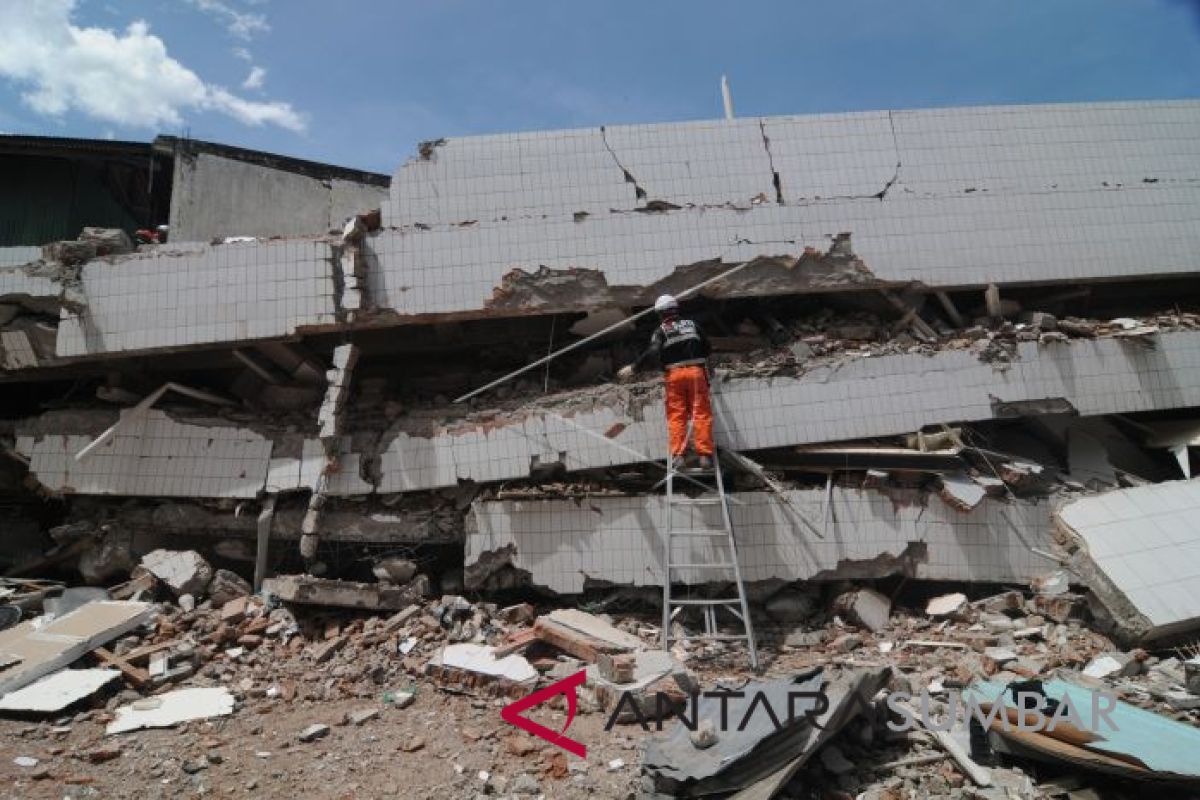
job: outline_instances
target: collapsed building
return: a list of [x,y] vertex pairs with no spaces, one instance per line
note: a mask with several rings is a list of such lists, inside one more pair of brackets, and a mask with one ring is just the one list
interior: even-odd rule
[[[878,112],[612,127],[427,141],[393,175],[389,190],[344,192],[318,177],[329,202],[308,218],[293,210],[295,183],[275,181],[230,214],[220,175],[171,194],[171,241],[137,248],[59,242],[0,255],[0,486],[4,558],[12,575],[63,567],[100,583],[125,574],[144,553],[166,545],[197,548],[259,580],[276,571],[354,579],[394,554],[410,559],[444,592],[533,586],[568,595],[606,587],[662,586],[662,461],[666,452],[660,380],[614,385],[612,375],[642,347],[649,330],[635,315],[662,292],[688,295],[688,308],[714,335],[716,438],[736,454],[732,513],[744,577],[768,590],[787,581],[887,578],[1025,584],[1061,567],[1091,593],[1114,633],[1130,641],[1163,640],[1200,623],[1200,536],[1191,520],[1200,502],[1189,449],[1200,444],[1200,316],[1196,307],[1200,244],[1200,102],[1145,102]],[[175,159],[175,176],[216,169],[209,155]],[[475,391],[577,342],[581,346],[481,393]],[[251,224],[259,212],[307,226],[302,231]]]

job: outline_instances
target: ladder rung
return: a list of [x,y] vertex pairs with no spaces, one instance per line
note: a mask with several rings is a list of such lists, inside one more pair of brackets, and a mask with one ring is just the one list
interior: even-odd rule
[[735,567],[734,562],[712,562],[708,563],[695,563],[673,564],[668,564],[668,569],[731,569]]
[[672,498],[671,505],[716,505],[721,503],[721,497],[676,498]]
[[726,538],[730,535],[725,531],[709,531],[707,532],[672,532],[669,537],[696,538],[712,538],[719,537]]
[[728,599],[697,599],[671,600],[670,603],[672,606],[681,605],[693,605],[697,606],[704,605],[721,605],[740,604],[740,598],[734,598]]

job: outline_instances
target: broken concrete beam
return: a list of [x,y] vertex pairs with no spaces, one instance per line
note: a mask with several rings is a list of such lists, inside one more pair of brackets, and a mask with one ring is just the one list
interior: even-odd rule
[[176,551],[164,549],[157,549],[142,557],[141,565],[171,589],[177,597],[186,594],[196,597],[203,597],[213,577],[213,570],[206,560],[194,551]]
[[342,636],[338,636],[320,643],[313,648],[310,654],[314,664],[322,664],[327,662],[339,651],[344,647],[347,642],[346,638]]
[[[734,527],[739,533],[739,560],[745,581],[785,580],[871,580],[898,574],[920,579],[1026,583],[1044,571],[1047,562],[1029,549],[1053,550],[1050,500],[1034,500],[1016,505],[986,498],[972,514],[963,514],[942,503],[920,504],[918,491],[890,490],[886,493],[833,486],[831,520],[853,520],[853,524],[831,523],[824,539],[817,536],[825,504],[824,489],[787,490],[787,504],[768,492],[736,492],[730,509]],[[580,594],[591,580],[623,585],[662,586],[661,548],[646,548],[644,520],[662,520],[664,498],[658,496],[591,497],[584,505],[571,500],[478,501],[473,505],[466,540],[466,568],[493,553],[508,550],[513,568],[529,571],[533,583],[564,594]],[[696,563],[718,560],[707,539],[689,542],[688,558]],[[681,570],[676,580],[699,585],[711,579],[711,574]],[[699,520],[680,530],[706,530]],[[1020,539],[1011,534],[1015,528],[1023,533]],[[547,539],[545,529],[557,532]]]
[[1158,641],[1200,630],[1200,596],[1194,591],[1200,576],[1200,528],[1194,523],[1200,514],[1200,480],[1145,485],[1111,491],[1067,503],[1057,512],[1056,519],[1065,534],[1077,543],[1071,558],[1071,570],[1082,579],[1107,614],[1113,635],[1126,644]]
[[134,251],[134,245],[129,236],[123,229],[115,228],[84,227],[77,240],[94,245],[97,256],[106,256],[123,255]]
[[252,588],[249,583],[235,573],[224,569],[218,569],[213,572],[213,576],[208,586],[208,595],[214,606],[223,606],[233,599],[246,596],[252,593]]
[[384,584],[367,584],[321,578],[305,575],[291,575],[264,579],[264,591],[288,603],[364,609],[382,609],[399,610],[421,600],[428,589],[428,582],[418,580],[401,587]]
[[574,608],[557,608],[543,619],[565,627],[602,643],[599,649],[603,652],[617,652],[642,649],[646,646],[639,638],[616,627],[601,617]]
[[633,682],[637,660],[633,653],[616,654],[600,653],[596,663],[600,674],[605,680],[618,684],[627,684]]
[[853,623],[874,632],[879,632],[888,626],[891,610],[891,600],[880,592],[867,588],[860,588],[843,594],[834,599],[833,610]]
[[602,654],[615,648],[610,644],[547,618],[541,618],[536,622],[533,630],[536,638],[554,647],[587,663],[596,664]]

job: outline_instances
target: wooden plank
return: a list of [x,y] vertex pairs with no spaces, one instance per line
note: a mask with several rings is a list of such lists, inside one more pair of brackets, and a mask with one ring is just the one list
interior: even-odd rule
[[155,644],[145,645],[135,649],[123,656],[124,660],[131,662],[143,658],[160,651],[174,647],[179,642],[176,640],[172,640]]
[[495,648],[494,653],[495,658],[499,659],[522,651],[534,642],[539,640],[535,629],[527,629],[510,636],[508,642]]
[[97,647],[92,652],[102,663],[119,669],[125,677],[137,688],[141,689],[150,683],[151,678],[147,671],[134,667],[123,658],[118,657],[103,647]]

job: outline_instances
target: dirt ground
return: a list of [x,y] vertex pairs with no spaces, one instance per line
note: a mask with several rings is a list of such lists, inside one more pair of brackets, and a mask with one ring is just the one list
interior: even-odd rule
[[[568,734],[588,746],[586,760],[572,756],[500,720],[500,709],[507,701],[451,695],[421,685],[414,703],[405,709],[386,706],[381,697],[328,702],[257,698],[228,718],[188,723],[174,729],[145,730],[106,737],[102,712],[86,711],[66,720],[34,721],[0,720],[0,797],[34,800],[70,798],[118,798],[243,797],[317,800],[385,797],[447,799],[519,794],[555,798],[622,798],[634,795],[638,782],[641,737],[647,735],[637,726],[618,726],[605,733],[606,714],[596,712],[577,716]],[[551,728],[561,729],[566,715],[546,708],[528,715]],[[306,744],[298,740],[300,733],[312,723],[329,725],[329,735]],[[380,715],[359,725],[340,723],[348,712],[378,708]],[[35,767],[16,766],[13,759],[23,756],[39,759]],[[609,763],[619,759],[625,764],[610,770]]]

